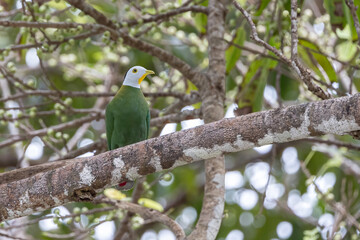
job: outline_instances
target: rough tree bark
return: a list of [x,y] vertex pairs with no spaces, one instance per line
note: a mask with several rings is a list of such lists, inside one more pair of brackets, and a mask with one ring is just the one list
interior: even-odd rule
[[225,153],[236,152],[267,144],[293,141],[311,136],[317,136],[325,134],[344,134],[348,132],[360,130],[360,94],[351,96],[288,107],[286,108],[254,113],[203,125],[192,129],[182,131],[152,139],[87,158],[81,158],[49,163],[29,168],[16,170],[0,174],[0,221],[28,215],[36,211],[40,211],[72,201],[81,201],[92,200],[97,192],[101,192],[104,188],[114,185],[120,181],[132,180],[152,173],[174,168],[197,161],[218,157]]
[[[209,44],[209,67],[206,75],[207,79],[206,84],[201,85],[199,90],[202,100],[202,112],[205,123],[213,122],[222,119],[224,115],[225,85],[225,54],[226,46],[223,40],[225,29],[225,16],[226,14],[225,1],[209,0],[209,8],[207,36]],[[225,188],[224,184],[225,168],[224,157],[221,155],[216,158],[208,159],[205,163],[205,175],[206,179],[204,191],[204,195],[202,208],[199,219],[193,232],[188,237],[189,240],[196,239],[215,239],[221,225],[224,207],[224,200]]]

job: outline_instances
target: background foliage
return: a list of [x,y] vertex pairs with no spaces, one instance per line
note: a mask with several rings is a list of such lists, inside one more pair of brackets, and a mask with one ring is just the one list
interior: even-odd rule
[[[155,57],[123,44],[122,39],[112,40],[110,32],[81,24],[94,24],[94,20],[62,0],[49,1],[10,1],[0,2],[0,57],[1,88],[0,95],[0,171],[67,158],[101,153],[105,151],[103,110],[110,98],[120,87],[125,73],[132,65],[140,65],[157,72],[155,76],[143,82],[142,86],[152,109],[152,137],[202,124],[200,112],[201,103],[197,95],[197,88],[177,71]],[[313,139],[262,147],[226,156],[226,199],[225,214],[217,239],[325,239],[329,238],[340,239],[359,239],[359,176],[351,176],[343,164],[344,160],[359,161],[358,142],[349,136],[325,136],[321,139]],[[230,1],[227,6],[225,41],[229,44],[226,53],[226,117],[237,115],[311,101],[318,100],[283,62],[250,39],[249,25]],[[311,71],[314,81],[334,97],[345,96],[359,91],[360,83],[358,38],[351,11],[344,0],[305,1],[298,1],[298,28],[299,40],[298,51],[301,62]],[[168,18],[160,17],[156,22],[146,19],[189,6],[207,7],[207,1],[107,1],[90,0],[90,4],[125,29],[132,36],[165,49],[200,71],[208,67],[208,43],[206,37],[207,18],[206,11],[191,10],[177,13]],[[65,206],[32,215],[26,220],[20,220],[23,225],[30,220],[33,224],[25,225],[22,232],[12,228],[18,220],[2,223],[3,228],[32,239],[82,238],[113,239],[126,213],[121,210],[81,214],[104,207],[87,203],[73,203]],[[190,234],[201,210],[204,175],[202,163],[178,168],[169,173],[148,175],[139,191],[143,198],[154,200]],[[290,0],[241,0],[241,5],[251,13],[260,37],[290,58]],[[170,239],[175,237],[161,225],[133,216],[129,220],[137,238],[148,239]],[[48,22],[60,23],[53,28],[43,28],[35,24]],[[61,27],[61,23],[77,23],[72,27]],[[23,21],[17,26],[5,23],[9,21]],[[40,216],[53,216],[48,220],[39,221]],[[78,215],[64,219],[60,217],[71,213]],[[158,207],[155,203],[147,202],[147,206]],[[124,193],[130,198],[133,191]],[[23,22],[35,23],[30,27]],[[196,100],[185,101],[191,96]],[[355,12],[359,19],[360,9]],[[45,131],[35,135],[41,128]]]

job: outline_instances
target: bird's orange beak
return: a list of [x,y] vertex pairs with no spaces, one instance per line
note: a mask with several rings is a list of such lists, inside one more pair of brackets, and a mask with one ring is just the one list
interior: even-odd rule
[[140,77],[138,81],[139,85],[141,84],[141,83],[147,75],[151,74],[155,74],[155,72],[151,70],[146,70],[144,74]]

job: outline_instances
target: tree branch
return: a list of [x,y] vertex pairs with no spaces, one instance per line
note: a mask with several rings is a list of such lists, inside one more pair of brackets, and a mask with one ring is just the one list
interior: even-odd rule
[[[30,96],[49,96],[49,95],[61,97],[90,97],[88,98],[95,97],[111,97],[115,96],[116,93],[112,92],[99,92],[91,93],[83,91],[67,91],[41,90],[26,90],[20,93],[14,94],[5,98],[0,98],[0,102],[4,102],[6,101],[13,100]],[[157,92],[153,93],[149,92],[145,92],[143,93],[145,97],[173,97],[183,99],[187,96],[184,94],[176,92]]]
[[348,132],[360,130],[360,93],[352,96],[287,107],[287,108],[260,112],[223,120],[141,142],[91,157],[74,159],[48,163],[24,169],[12,171],[0,174],[0,221],[28,215],[36,211],[40,211],[72,201],[81,201],[92,200],[97,192],[101,192],[104,188],[115,185],[119,182],[131,180],[156,172],[174,168],[197,161],[203,160],[220,156],[224,153],[236,152],[267,144],[287,142],[312,136],[319,136],[325,134],[344,134]]
[[102,25],[110,27],[112,29],[116,29],[116,26],[114,22],[113,22],[109,19],[103,14],[84,1],[82,0],[67,0],[68,3],[82,11],[86,14],[90,16],[94,19],[95,19],[97,23]]
[[[209,51],[209,67],[207,71],[207,84],[201,87],[200,92],[202,99],[202,110],[205,122],[208,123],[222,119],[224,114],[225,84],[225,55],[226,45],[223,40],[225,31],[225,20],[226,12],[225,1],[209,0],[209,12],[207,26],[207,36],[209,44],[208,53]],[[223,216],[225,188],[225,166],[224,157],[221,155],[205,161],[205,177],[206,179],[204,191],[203,203],[200,215],[194,231],[188,237],[189,240],[205,239],[210,240],[215,239],[219,231]]]
[[204,81],[203,74],[195,70],[188,64],[182,60],[159,47],[150,44],[140,40],[132,37],[123,30],[119,30],[114,22],[109,19],[103,14],[84,1],[80,0],[67,0],[68,3],[77,8],[81,10],[86,14],[92,17],[99,24],[109,27],[113,31],[110,31],[114,38],[119,37],[123,38],[123,43],[127,45],[135,48],[154,56],[167,63],[171,66],[178,70],[187,78],[193,82],[196,86],[200,86]]
[[122,37],[124,44],[140,50],[158,58],[162,61],[167,63],[174,68],[178,70],[188,79],[194,83],[197,87],[202,86],[205,80],[204,79],[203,74],[195,70],[188,64],[174,55],[164,50],[159,47],[152,45],[148,43],[132,37],[123,31],[120,31],[120,36]]
[[101,29],[106,30],[104,31],[109,30],[109,28],[105,26],[98,24],[86,24],[76,23],[70,22],[72,23],[58,22],[33,22],[21,21],[17,21],[3,20],[5,21],[0,21],[0,26],[9,27],[18,27],[39,28],[51,28],[62,29],[77,28],[78,26],[82,26],[84,30],[85,29],[92,29],[97,30]]
[[236,8],[242,13],[249,24],[250,25],[251,35],[250,37],[256,42],[275,54],[278,57],[286,64],[293,69],[308,88],[308,90],[321,99],[327,99],[332,97],[320,87],[311,81],[311,72],[307,69],[303,67],[300,63],[291,60],[287,58],[284,54],[274,47],[270,45],[259,37],[256,30],[256,27],[249,13],[244,9],[235,1],[233,2]]
[[200,109],[197,109],[193,110],[185,110],[178,113],[175,113],[159,117],[151,119],[150,121],[150,125],[153,126],[161,126],[167,123],[174,122],[181,122],[181,121],[190,119],[199,118],[200,116]]
[[344,171],[346,173],[350,175],[351,175],[355,176],[358,181],[360,181],[360,168],[359,164],[358,164],[351,160],[343,157],[341,167]]
[[106,203],[131,212],[136,213],[137,213],[141,216],[146,219],[150,219],[163,224],[169,227],[174,233],[176,237],[176,239],[180,239],[180,240],[185,238],[185,234],[183,230],[179,224],[175,221],[166,215],[156,210],[144,207],[140,205],[131,202],[121,201],[112,200],[103,198],[95,202],[102,203]]
[[68,122],[46,128],[41,129],[30,132],[25,135],[16,135],[1,142],[0,143],[0,148],[11,145],[12,144],[16,142],[24,140],[29,139],[36,136],[43,136],[47,134],[49,129],[53,129],[54,131],[55,132],[72,127],[79,126],[87,122],[89,122],[93,120],[98,119],[101,117],[101,113],[97,114],[91,114],[87,116],[73,120],[73,121]]
[[[159,21],[160,20],[164,20],[176,15],[186,12],[190,11],[193,12],[197,12],[201,13],[208,14],[208,10],[207,7],[195,5],[190,5],[192,6],[185,6],[174,9],[169,11],[165,13],[158,14],[150,17],[144,18],[142,19],[142,23],[146,23]],[[128,21],[128,26],[133,26],[137,24],[139,24],[140,21],[136,20],[132,20]]]

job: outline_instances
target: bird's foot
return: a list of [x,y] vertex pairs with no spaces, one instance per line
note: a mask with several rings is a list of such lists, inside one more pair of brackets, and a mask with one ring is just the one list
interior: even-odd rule
[[129,190],[133,188],[135,182],[133,181],[126,181],[128,182],[123,182],[119,183],[116,187],[116,189],[121,191],[125,191]]

